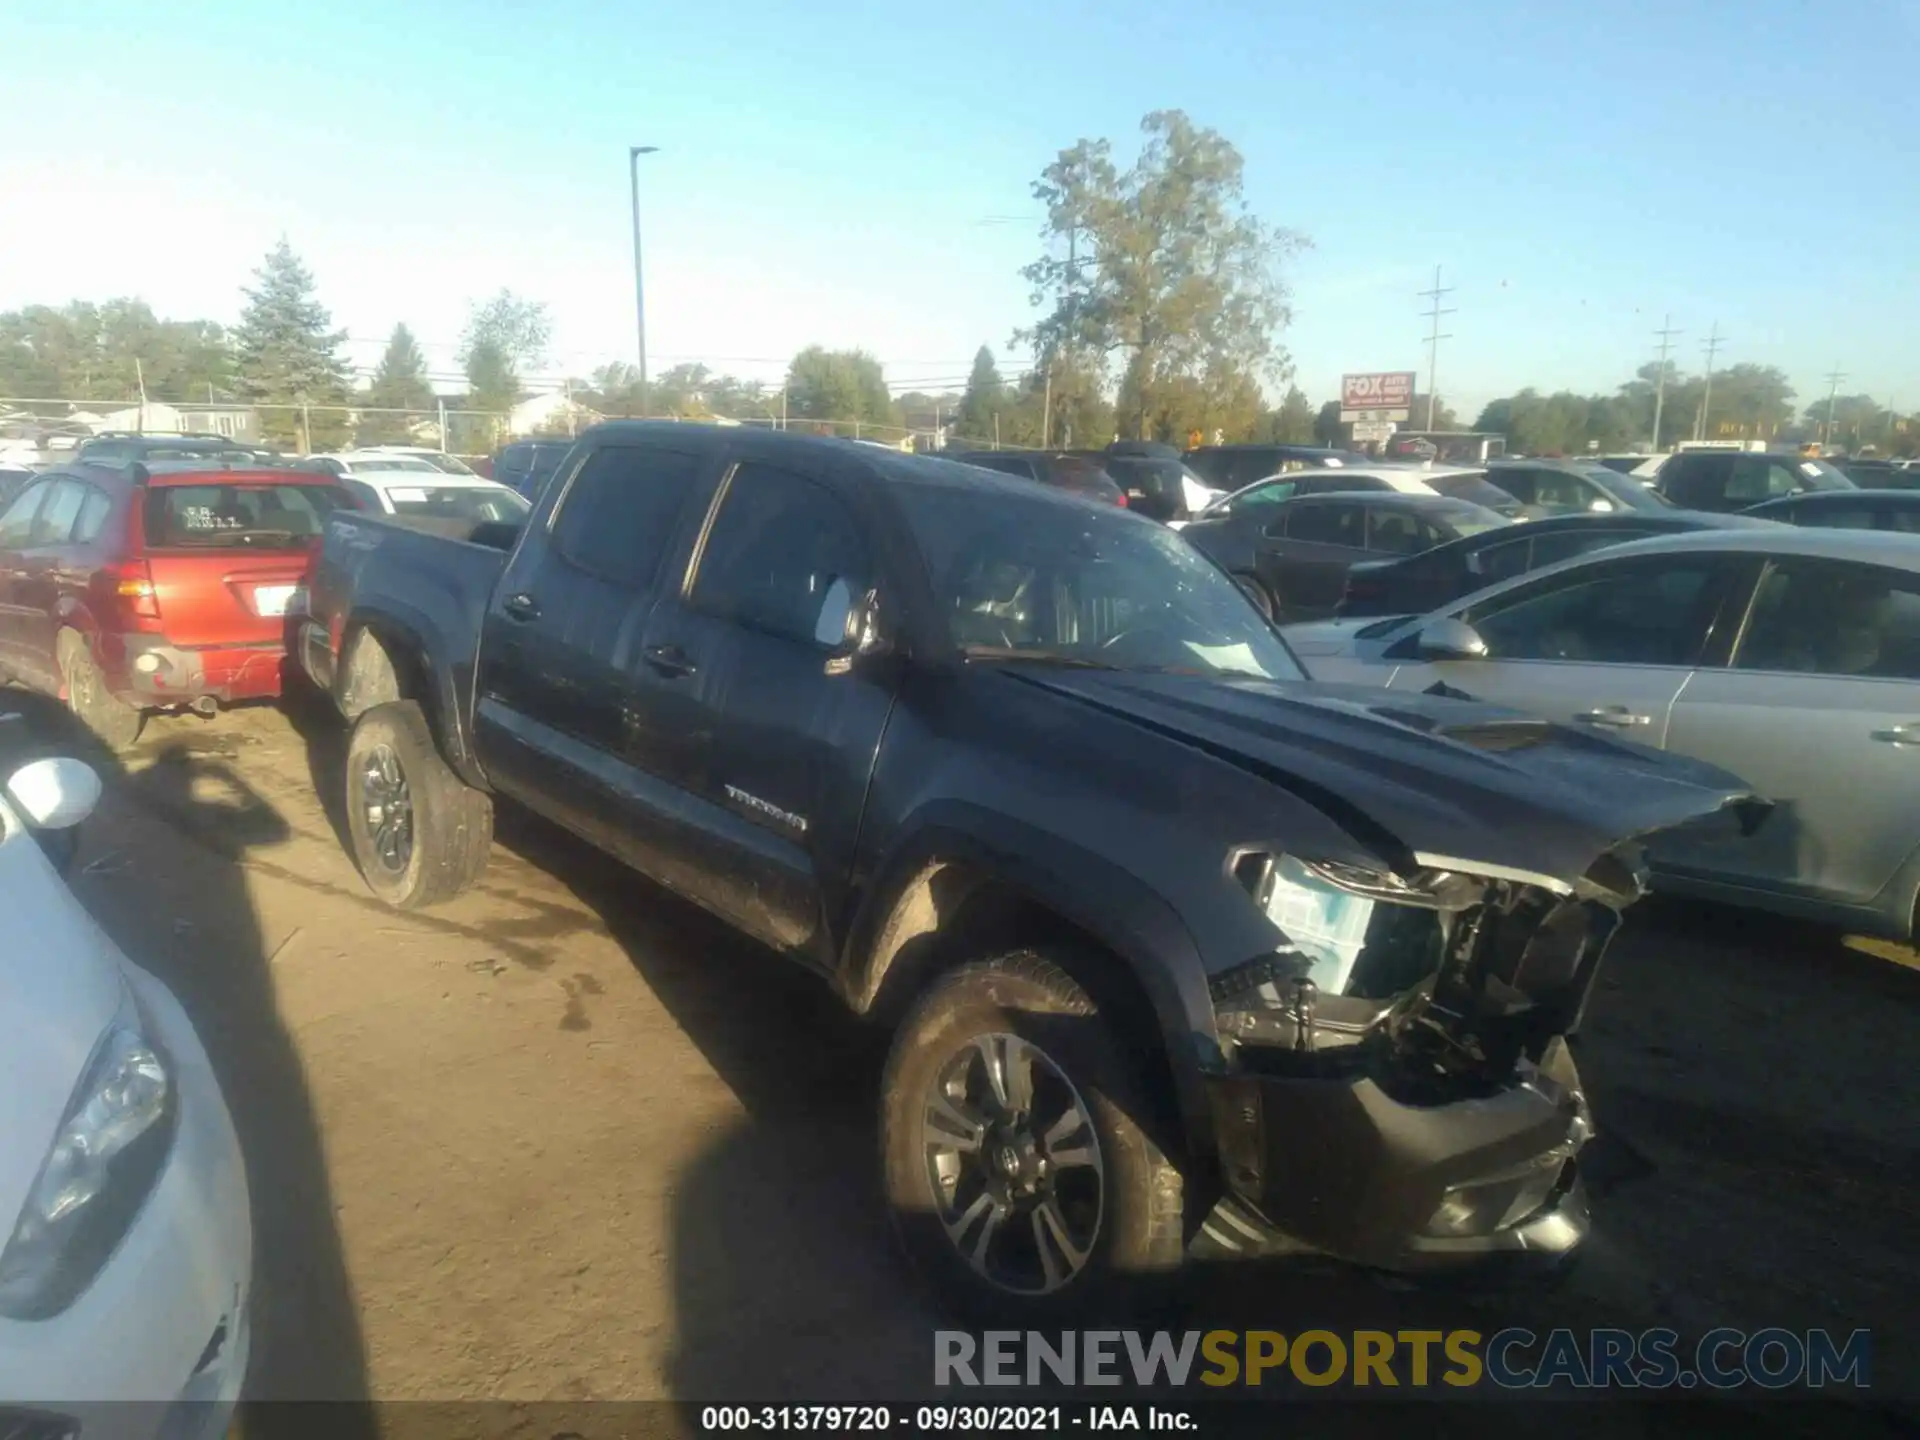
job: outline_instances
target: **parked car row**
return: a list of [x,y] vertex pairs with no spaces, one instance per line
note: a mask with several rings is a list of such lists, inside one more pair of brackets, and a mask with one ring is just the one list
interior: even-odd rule
[[1920,783],[1920,542],[1911,535],[1754,523],[1631,540],[1505,580],[1418,614],[1304,624],[1284,632],[1310,674],[1320,680],[1466,695],[1729,768],[1776,804],[1776,815],[1754,836],[1662,837],[1649,850],[1662,888],[1808,917],[1906,941],[1915,937],[1920,849],[1913,821]]
[[364,508],[466,533],[485,523],[515,525],[528,513],[528,502],[502,485],[402,456],[362,452],[267,464],[243,448],[153,440],[111,441],[113,461],[98,461],[87,448],[71,466],[37,473],[0,510],[0,676],[64,699],[76,716],[112,749],[131,745],[149,711],[187,708],[210,714],[220,705],[280,694],[288,607],[301,589],[327,517],[339,509]]

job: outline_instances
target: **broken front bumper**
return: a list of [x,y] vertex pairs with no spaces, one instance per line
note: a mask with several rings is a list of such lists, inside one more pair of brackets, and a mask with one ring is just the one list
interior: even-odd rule
[[1488,1094],[1436,1104],[1403,1103],[1367,1074],[1315,1077],[1260,1073],[1258,1050],[1243,1046],[1244,1073],[1217,1078],[1209,1086],[1222,1176],[1229,1195],[1279,1234],[1354,1263],[1400,1272],[1428,1272],[1495,1262],[1550,1268],[1570,1257],[1590,1231],[1588,1212],[1578,1177],[1578,1156],[1593,1129],[1565,1041],[1555,1041],[1538,1066],[1527,1066],[1514,1084]]

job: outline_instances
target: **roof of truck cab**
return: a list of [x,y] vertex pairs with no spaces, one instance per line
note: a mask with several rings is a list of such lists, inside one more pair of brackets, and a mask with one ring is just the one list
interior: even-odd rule
[[[1074,491],[1045,486],[957,461],[863,445],[849,438],[817,436],[753,427],[716,427],[693,422],[622,420],[604,422],[581,433],[580,441],[651,441],[671,448],[707,450],[724,446],[745,453],[758,452],[773,460],[781,455],[804,456],[837,472],[888,484],[944,490],[965,489],[1033,504],[1054,504],[1084,508],[1088,502]],[[1114,506],[1115,514],[1131,515]]]

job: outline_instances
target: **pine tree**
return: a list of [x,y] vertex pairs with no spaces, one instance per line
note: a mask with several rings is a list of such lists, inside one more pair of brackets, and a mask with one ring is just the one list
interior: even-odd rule
[[[410,422],[434,411],[437,403],[426,377],[425,360],[409,328],[403,323],[396,326],[366,396],[367,411],[363,412],[357,438],[360,444],[408,443],[414,438]],[[384,413],[398,410],[422,412],[420,416]]]
[[335,351],[345,333],[330,330],[330,313],[314,299],[314,279],[283,238],[256,273],[259,287],[244,292],[249,300],[234,336],[238,360],[237,388],[244,399],[269,408],[261,410],[259,424],[264,439],[297,446],[307,453],[343,444],[347,431],[347,374]]
[[1006,389],[990,349],[983,345],[976,354],[967,386],[955,416],[954,429],[957,438],[971,444],[985,443],[994,436],[994,414],[1007,403]]

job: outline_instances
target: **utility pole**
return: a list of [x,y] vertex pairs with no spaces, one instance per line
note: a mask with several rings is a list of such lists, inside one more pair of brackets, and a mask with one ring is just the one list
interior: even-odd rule
[[1444,296],[1453,293],[1453,287],[1441,287],[1442,267],[1436,264],[1434,288],[1430,291],[1420,292],[1420,296],[1431,300],[1431,308],[1423,313],[1431,322],[1428,340],[1429,354],[1429,389],[1426,424],[1426,430],[1434,430],[1437,394],[1437,351],[1440,340],[1453,338],[1450,334],[1442,335],[1439,330],[1441,316],[1457,313],[1454,308],[1442,309],[1439,303]]
[[1822,444],[1824,448],[1832,443],[1835,409],[1839,384],[1849,377],[1837,368],[1828,375],[1830,390],[1827,417],[1823,430]]
[[643,155],[657,152],[658,146],[630,146],[630,168],[636,312],[638,373],[638,397],[640,418],[646,418],[648,406],[648,393],[641,241],[640,211],[638,189],[638,159]]
[[144,383],[143,369],[141,360],[136,355],[135,359],[139,404],[137,427],[138,432],[144,434],[145,430],[147,399]]
[[1696,419],[1694,440],[1704,440],[1710,408],[1714,361],[1718,350],[1723,342],[1717,331],[1716,320],[1703,347],[1706,359],[1705,382],[1700,409]]
[[1049,361],[1043,371],[1043,387],[1042,450],[1049,448],[1050,442],[1051,396],[1051,365]]
[[1655,332],[1661,341],[1658,360],[1658,371],[1656,383],[1656,401],[1651,442],[1649,448],[1652,453],[1659,453],[1661,426],[1664,402],[1664,386],[1667,370],[1667,360],[1672,338],[1684,332],[1670,326],[1670,314],[1663,317],[1663,327]]

